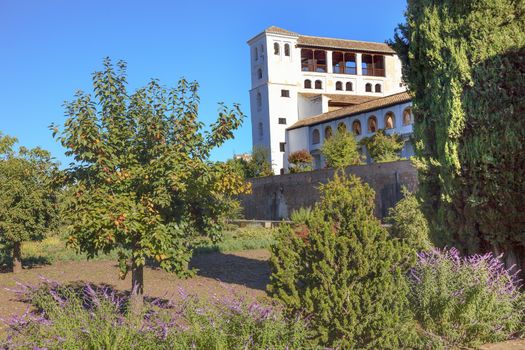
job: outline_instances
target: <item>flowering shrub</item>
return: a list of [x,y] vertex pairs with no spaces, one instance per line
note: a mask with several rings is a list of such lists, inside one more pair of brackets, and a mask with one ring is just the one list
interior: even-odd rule
[[29,302],[37,309],[33,312],[26,311],[22,316],[14,316],[6,322],[8,326],[7,338],[0,342],[0,349],[182,349],[310,349],[307,340],[308,333],[304,322],[300,319],[286,320],[275,306],[253,302],[249,303],[240,298],[216,298],[206,302],[200,301],[180,290],[180,302],[162,299],[147,299],[142,316],[128,312],[128,295],[121,294],[109,287],[98,287],[88,284],[73,286],[63,286],[54,282],[49,281],[38,287],[21,285],[17,292],[22,300]]
[[293,173],[303,172],[312,170],[313,158],[311,154],[307,150],[303,149],[295,152],[293,152],[289,155],[288,159],[289,165],[290,163],[289,170],[292,174]]
[[410,272],[409,278],[411,289],[410,299],[415,317],[422,327],[427,338],[440,348],[453,348],[463,346],[475,346],[482,343],[507,340],[521,333],[525,309],[522,294],[519,290],[519,282],[514,274],[507,270],[500,259],[490,254],[461,257],[456,248],[442,250],[436,249],[418,254],[417,264]]

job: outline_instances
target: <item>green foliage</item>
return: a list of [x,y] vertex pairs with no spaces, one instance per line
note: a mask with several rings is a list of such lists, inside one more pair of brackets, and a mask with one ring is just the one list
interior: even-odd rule
[[419,0],[409,1],[406,16],[406,24],[400,26],[394,44],[404,63],[405,80],[413,96],[417,161],[420,180],[420,191],[425,204],[424,209],[436,236],[442,237],[441,244],[455,244],[466,250],[477,251],[495,250],[524,255],[525,225],[523,217],[525,182],[525,165],[523,156],[525,151],[525,121],[523,117],[525,86],[525,2],[512,0],[442,1]]
[[380,129],[373,136],[364,138],[359,142],[364,145],[365,145],[371,158],[377,163],[396,161],[401,159],[399,155],[404,145],[404,139],[399,135],[394,133],[390,135],[385,134],[384,130]]
[[47,233],[56,228],[58,224],[58,208],[57,199],[58,191],[53,179],[57,171],[57,165],[51,158],[50,153],[39,148],[29,149],[22,147],[15,151],[16,138],[4,136],[0,132],[0,244],[5,245],[7,249],[12,249],[14,245],[20,246],[21,241],[42,240]]
[[408,286],[404,277],[405,269],[403,258],[404,249],[387,232],[373,215],[375,191],[355,177],[336,174],[332,181],[321,187],[321,199],[306,222],[294,227],[287,225],[281,226],[277,242],[272,248],[271,266],[272,272],[268,289],[271,295],[282,301],[290,315],[300,310],[307,315],[316,334],[316,338],[323,346],[338,346],[345,349],[408,349],[415,340],[407,303]]
[[[67,239],[57,234],[50,234],[41,241],[30,241],[22,243],[22,260],[25,264],[32,265],[40,265],[53,264],[62,261],[85,261],[87,257],[86,253],[79,254],[73,249],[67,246]],[[108,254],[99,254],[92,259],[96,260],[110,260],[118,258],[116,250]]]
[[432,246],[429,236],[430,232],[427,220],[422,212],[420,204],[416,196],[404,188],[403,191],[403,198],[397,203],[395,207],[389,209],[389,215],[386,219],[386,222],[391,225],[390,230],[390,234],[394,237],[399,239],[416,252],[429,250]]
[[523,335],[525,311],[524,295],[520,292],[516,280],[505,270],[501,261],[490,254],[465,257],[460,256],[458,250],[453,248],[448,250],[433,250],[419,255],[417,263],[410,273],[410,303],[416,319],[421,326],[425,335],[437,349],[473,348],[482,344],[507,340]]
[[205,236],[202,239],[195,243],[194,247],[195,253],[203,253],[212,251],[227,252],[247,250],[258,249],[267,249],[274,243],[275,229],[271,229],[254,226],[238,227],[234,227],[226,228],[223,234],[223,239],[219,242],[214,242]]
[[252,151],[252,155],[251,159],[247,163],[247,178],[251,178],[269,176],[273,176],[272,166],[270,162],[270,150],[261,146],[255,146]]
[[218,298],[214,301],[204,301],[187,296],[182,289],[180,301],[157,299],[147,302],[143,313],[138,315],[128,311],[126,298],[107,287],[102,288],[90,285],[66,286],[53,284],[28,293],[24,297],[32,303],[38,311],[34,314],[26,313],[12,322],[6,339],[0,338],[0,347],[7,349],[47,349],[51,350],[96,349],[152,349],[180,350],[195,349],[205,350],[266,349],[313,349],[307,339],[309,333],[305,322],[300,319],[288,320],[271,305],[254,302],[248,303],[237,297],[228,297]]
[[312,171],[313,156],[306,150],[300,150],[290,154],[288,157],[288,161],[290,165],[289,168],[290,173],[296,173],[308,171]]
[[252,178],[270,176],[274,175],[270,161],[270,154],[269,149],[265,148],[261,146],[255,146],[252,151],[251,156],[249,160],[241,159],[243,158],[229,160],[227,163],[232,165],[236,169],[238,173],[243,175],[245,179]]
[[94,96],[79,91],[74,101],[65,104],[67,119],[62,130],[53,125],[53,132],[75,161],[66,172],[71,195],[65,211],[68,221],[69,244],[91,258],[100,253],[118,252],[120,269],[124,276],[131,268],[135,283],[141,284],[142,268],[148,258],[157,260],[161,268],[186,275],[192,240],[201,235],[219,239],[225,216],[229,212],[233,196],[250,189],[229,165],[208,162],[211,150],[231,138],[235,129],[241,125],[243,116],[237,104],[231,110],[220,104],[218,120],[206,132],[202,132],[203,124],[198,121],[199,96],[197,83],[180,80],[176,88],[162,87],[156,79],[132,93],[127,92],[126,64],[118,61],[116,70],[110,59],[105,59],[103,70],[93,74]]
[[297,225],[300,224],[306,224],[307,222],[312,216],[313,211],[312,211],[311,207],[302,207],[298,209],[291,212],[290,218],[293,223]]
[[[221,240],[217,242],[208,237],[198,237],[191,245],[194,254],[198,254],[212,252],[231,252],[256,249],[269,249],[275,240],[275,229],[270,229],[254,226],[249,226],[240,228],[233,225],[227,225],[224,229]],[[79,261],[86,260],[87,256],[85,253],[79,254],[74,250],[66,246],[66,239],[56,234],[47,235],[42,241],[28,241],[22,243],[22,262],[26,265],[32,265],[53,264],[60,261]],[[0,243],[0,271],[5,266],[10,265],[11,254],[8,255],[7,247]],[[100,254],[94,257],[95,260],[113,260],[118,258],[117,252],[114,251],[108,254]]]
[[361,164],[361,157],[356,140],[352,133],[350,133],[342,129],[338,129],[335,134],[324,142],[321,149],[321,152],[326,161],[327,167],[339,168],[348,166]]

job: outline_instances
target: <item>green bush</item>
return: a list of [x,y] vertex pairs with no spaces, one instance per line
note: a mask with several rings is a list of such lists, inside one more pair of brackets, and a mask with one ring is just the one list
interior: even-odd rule
[[524,297],[515,278],[498,258],[490,254],[461,257],[456,248],[442,250],[436,249],[420,254],[417,263],[410,273],[410,301],[415,317],[421,326],[426,337],[434,348],[444,349],[472,347],[485,343],[503,341],[523,334],[525,310]]
[[378,130],[373,136],[364,138],[359,142],[364,145],[365,145],[370,156],[376,163],[397,161],[401,159],[400,155],[399,155],[404,145],[404,141],[400,135],[394,133],[390,135],[385,134],[384,130]]
[[129,301],[127,297],[108,287],[99,287],[91,285],[65,286],[52,283],[37,289],[26,287],[22,298],[35,306],[37,310],[13,317],[8,323],[7,336],[3,341],[0,337],[0,349],[98,349],[102,350],[139,349],[171,349],[176,350],[199,349],[205,350],[256,349],[313,349],[307,339],[309,334],[305,322],[300,319],[287,320],[275,306],[254,302],[248,303],[236,297],[218,298],[214,301],[202,301],[187,295],[181,290],[181,301],[176,302],[162,299],[147,299],[143,313],[139,314],[128,311]]
[[289,168],[290,173],[296,173],[308,171],[312,171],[313,158],[311,154],[307,150],[303,149],[292,153],[288,156]]
[[356,141],[354,135],[342,129],[338,129],[335,135],[325,140],[321,148],[321,152],[326,161],[327,167],[339,168],[348,166],[361,164],[361,155]]
[[252,151],[251,156],[247,159],[240,158],[227,161],[227,165],[228,164],[236,168],[237,173],[241,174],[245,178],[252,178],[270,176],[274,175],[270,161],[270,150],[262,146],[255,146]]
[[336,174],[331,182],[321,187],[321,199],[305,223],[294,227],[287,225],[281,227],[276,243],[272,248],[271,266],[272,272],[268,289],[270,294],[283,302],[290,316],[301,310],[309,319],[318,341],[325,346],[334,346],[346,349],[408,349],[416,339],[413,329],[407,303],[408,286],[404,277],[403,247],[396,240],[392,239],[374,216],[374,192],[367,184],[363,184],[357,177]]
[[227,252],[256,249],[268,249],[274,241],[275,233],[275,229],[270,229],[262,227],[252,226],[242,227],[242,228],[234,226],[229,228],[224,231],[220,242],[214,242],[209,238],[205,237],[198,241],[194,246],[194,252],[198,254],[213,251]]
[[420,204],[416,196],[405,189],[403,189],[404,198],[399,201],[394,208],[389,208],[389,215],[386,219],[386,222],[391,225],[390,232],[392,236],[399,239],[404,243],[417,252],[429,250],[432,246],[429,236],[429,227],[426,219],[422,212]]
[[302,224],[306,223],[309,218],[310,218],[312,214],[312,210],[311,207],[302,207],[296,210],[293,210],[290,216],[291,221],[295,224]]

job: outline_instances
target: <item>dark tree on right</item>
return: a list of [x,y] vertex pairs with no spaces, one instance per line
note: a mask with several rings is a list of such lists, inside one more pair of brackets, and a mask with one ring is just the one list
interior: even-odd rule
[[416,163],[419,171],[420,195],[424,202],[424,210],[430,222],[434,241],[440,245],[453,244],[468,252],[491,251],[505,253],[506,263],[516,263],[523,269],[525,260],[525,0],[479,0],[475,1],[433,0],[409,0],[406,15],[406,23],[399,26],[393,44],[404,63],[404,78],[413,96],[415,126]]

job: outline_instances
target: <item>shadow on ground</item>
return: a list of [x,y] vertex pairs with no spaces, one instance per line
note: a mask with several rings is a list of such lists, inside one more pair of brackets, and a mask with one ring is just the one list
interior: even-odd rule
[[241,285],[254,289],[265,290],[269,280],[270,269],[267,261],[249,258],[237,255],[217,252],[195,255],[191,260],[189,266],[198,270],[197,275],[218,280],[224,283],[229,283]]
[[[52,261],[45,257],[39,256],[30,256],[22,259],[22,263],[23,269],[30,269],[50,265],[52,264]],[[11,262],[4,261],[0,261],[0,273],[7,273],[12,272]]]

